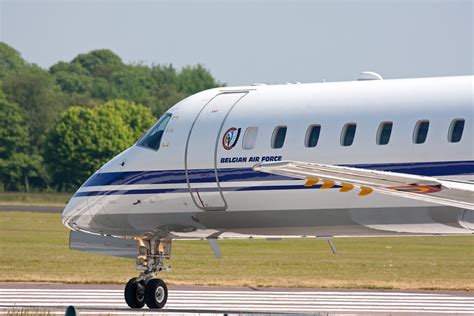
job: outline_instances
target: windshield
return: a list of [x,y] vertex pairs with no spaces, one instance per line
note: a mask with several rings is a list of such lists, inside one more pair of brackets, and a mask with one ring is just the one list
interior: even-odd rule
[[168,123],[172,115],[166,112],[159,120],[137,143],[136,145],[155,150],[159,149],[162,137]]

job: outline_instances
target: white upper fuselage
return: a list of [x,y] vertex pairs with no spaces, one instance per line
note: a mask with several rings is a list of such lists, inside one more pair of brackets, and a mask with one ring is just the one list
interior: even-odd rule
[[[251,169],[257,162],[291,160],[401,172],[470,182],[474,182],[473,117],[473,76],[457,77],[257,86],[212,89],[194,95],[180,102],[168,111],[171,116],[157,150],[134,145],[107,163],[78,190],[64,211],[63,220],[69,227],[97,233],[125,236],[139,236],[147,233],[199,235],[203,231],[272,235],[352,235],[379,234],[383,231],[415,233],[460,233],[471,224],[462,223],[463,210],[377,194],[361,198],[355,193],[342,194],[335,190],[303,187],[304,181],[256,172]],[[393,122],[389,144],[379,146],[376,141],[381,122]],[[341,146],[341,133],[346,123],[356,123],[356,130],[352,146]],[[425,143],[414,144],[414,130],[418,121],[430,121]],[[448,135],[454,119],[465,121],[461,141],[449,142]],[[308,128],[313,125],[321,125],[319,139],[315,147],[305,147]],[[286,126],[286,136],[282,148],[271,148],[275,130],[278,126]],[[253,149],[244,149],[244,140],[249,127],[256,131]],[[241,133],[226,143],[223,136],[233,128]]]

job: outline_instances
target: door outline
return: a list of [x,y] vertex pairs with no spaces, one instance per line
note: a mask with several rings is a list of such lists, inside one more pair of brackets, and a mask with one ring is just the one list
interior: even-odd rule
[[[227,91],[221,92],[217,94],[213,97],[203,106],[194,120],[188,133],[185,150],[185,174],[187,186],[192,199],[195,205],[200,209],[206,211],[224,211],[227,209],[228,205],[224,197],[219,181],[217,170],[217,151],[223,127],[226,121],[228,116],[233,109],[249,92],[248,90],[238,90],[234,91]],[[188,169],[188,155],[189,143],[191,135],[195,125],[201,114],[208,105],[210,103],[219,96],[226,94],[242,94],[232,105],[227,112],[222,120],[217,133],[214,149],[213,165],[214,169],[215,182],[217,186],[220,197],[224,204],[223,207],[208,207],[200,206],[195,197],[193,193],[190,181]],[[195,194],[199,194],[198,192]]]

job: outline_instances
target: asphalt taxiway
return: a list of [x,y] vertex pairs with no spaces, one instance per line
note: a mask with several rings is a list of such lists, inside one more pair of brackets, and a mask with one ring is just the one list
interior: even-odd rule
[[[219,313],[223,314],[236,313],[265,313],[334,314],[427,314],[474,314],[474,292],[427,292],[352,290],[276,289],[225,288],[219,287],[190,287],[170,286],[167,306],[159,314],[188,314]],[[0,283],[0,314],[30,310],[37,311],[47,311],[51,314],[63,314],[66,307],[72,305],[79,311],[80,315],[102,314],[113,315],[140,314],[158,314],[157,312],[145,308],[138,310],[130,310],[124,301],[122,285],[80,285],[33,283]]]
[[8,212],[12,211],[19,212],[32,212],[51,213],[60,213],[64,210],[64,206],[52,206],[30,205],[0,205],[0,212]]

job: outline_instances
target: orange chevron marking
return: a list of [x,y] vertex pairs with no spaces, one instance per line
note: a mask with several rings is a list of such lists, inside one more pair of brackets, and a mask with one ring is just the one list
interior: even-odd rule
[[305,184],[304,185],[305,187],[309,187],[313,186],[319,182],[319,179],[318,178],[308,177],[307,176],[307,180]]
[[349,183],[341,183],[341,189],[338,191],[343,192],[347,192],[351,191],[354,187],[355,186]]
[[373,189],[369,187],[363,186],[362,185],[361,190],[358,195],[361,196],[366,196],[372,193],[373,191]]
[[323,182],[323,186],[322,184],[321,189],[326,189],[331,188],[335,185],[335,181],[329,180],[325,180],[324,178]]

